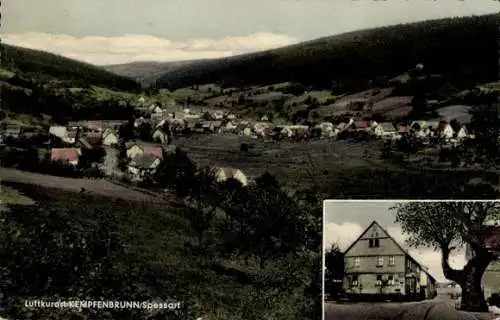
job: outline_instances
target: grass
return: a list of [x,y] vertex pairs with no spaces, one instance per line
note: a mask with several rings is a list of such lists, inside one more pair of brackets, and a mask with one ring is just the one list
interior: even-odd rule
[[15,204],[24,205],[29,205],[34,204],[34,201],[30,198],[24,195],[16,189],[6,186],[2,184],[0,187],[0,211],[6,210],[6,206]]
[[6,118],[0,122],[9,124],[18,125],[22,127],[39,128],[39,129],[49,124],[49,119],[43,118],[35,117],[31,115],[6,111]]
[[0,69],[0,79],[6,79],[6,80],[10,79],[15,76],[15,73],[5,69],[1,68]]

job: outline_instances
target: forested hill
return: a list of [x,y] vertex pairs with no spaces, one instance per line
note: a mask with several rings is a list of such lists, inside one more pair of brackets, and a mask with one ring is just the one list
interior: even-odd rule
[[185,61],[160,62],[154,61],[143,61],[103,66],[103,68],[116,74],[134,79],[145,85],[150,85],[154,83],[156,79],[160,78],[166,73],[196,62],[198,63],[202,61],[210,61],[208,60],[189,60]]
[[1,65],[2,69],[7,70],[31,79],[38,83],[54,81],[65,83],[71,87],[83,87],[93,85],[113,89],[128,91],[135,91],[138,87],[138,83],[132,79],[118,75],[96,66],[47,52],[20,47],[4,44],[0,44],[1,56]]
[[399,75],[418,63],[423,63],[429,72],[444,75],[456,81],[481,82],[498,81],[498,43],[499,33],[497,25],[499,14],[488,15],[443,19],[364,30],[319,39],[277,49],[227,58],[192,63],[186,66],[171,70],[157,81],[160,86],[172,89],[203,83],[217,83],[226,86],[265,84],[293,81],[331,89],[333,83],[343,90],[356,90],[366,85],[371,80]]

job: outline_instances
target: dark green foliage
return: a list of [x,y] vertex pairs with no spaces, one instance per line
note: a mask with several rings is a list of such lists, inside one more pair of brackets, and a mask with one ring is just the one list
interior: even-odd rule
[[342,287],[345,269],[344,260],[344,255],[340,250],[337,245],[333,244],[331,247],[326,250],[325,255],[325,292],[333,299],[340,298],[343,292],[343,288]]
[[87,149],[83,149],[82,152],[81,156],[79,158],[78,167],[82,169],[86,169],[90,168],[93,164],[97,164],[102,163],[106,153],[103,147],[95,147],[97,148]]
[[500,164],[500,115],[498,112],[498,102],[494,102],[489,104],[475,107],[472,111],[473,118],[472,119],[471,126],[474,130],[475,138],[473,143],[476,147],[476,152],[484,158],[487,163],[496,164]]
[[334,92],[356,91],[365,87],[373,80],[383,77],[395,77],[407,71],[418,63],[422,63],[429,74],[441,74],[459,84],[472,86],[479,82],[490,82],[498,79],[497,30],[498,14],[460,18],[452,18],[365,30],[315,40],[284,48],[240,56],[207,61],[194,62],[178,69],[167,71],[164,77],[157,81],[159,85],[171,88],[185,87],[195,83],[223,83],[228,86],[235,86],[295,81],[331,89],[335,81]]
[[138,131],[138,135],[141,140],[146,141],[152,141],[152,127],[151,123],[147,122],[144,122],[139,125]]
[[90,84],[115,89],[130,91],[138,89],[137,83],[132,79],[117,75],[95,66],[54,54],[46,52],[2,44],[0,47],[2,57],[1,66],[5,69],[16,72],[20,72],[39,81],[60,80],[64,80],[73,83],[75,87],[84,87]]

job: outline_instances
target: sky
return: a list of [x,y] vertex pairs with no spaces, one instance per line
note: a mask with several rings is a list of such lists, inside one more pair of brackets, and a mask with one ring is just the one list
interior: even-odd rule
[[[430,248],[419,248],[417,249],[409,248],[406,244],[407,235],[402,233],[401,227],[394,222],[395,218],[395,212],[389,209],[397,202],[376,202],[362,201],[350,202],[326,201],[324,207],[325,218],[324,223],[324,248],[329,248],[332,243],[336,243],[342,251],[348,248],[375,219],[402,247],[408,251],[413,258],[424,266],[429,268],[429,272],[438,282],[445,282],[449,281],[444,277],[441,265],[441,253]],[[460,248],[452,253],[449,262],[452,267],[460,269],[466,264],[465,253],[465,248]]]
[[486,14],[500,11],[498,2],[493,0],[390,0],[383,1],[367,0],[125,0],[10,0],[2,2],[2,20],[0,36],[5,43],[48,51],[98,65],[125,63],[135,61],[171,61],[222,57],[274,48],[317,38],[366,28],[447,17]]

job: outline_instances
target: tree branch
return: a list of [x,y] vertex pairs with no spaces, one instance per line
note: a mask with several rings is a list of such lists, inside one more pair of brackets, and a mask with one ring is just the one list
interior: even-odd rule
[[441,246],[442,256],[442,260],[441,262],[443,270],[443,273],[447,279],[449,279],[458,283],[460,283],[462,278],[461,274],[461,270],[457,270],[452,268],[449,264],[449,257],[451,252],[455,249],[454,247],[450,247],[450,244],[442,243]]

